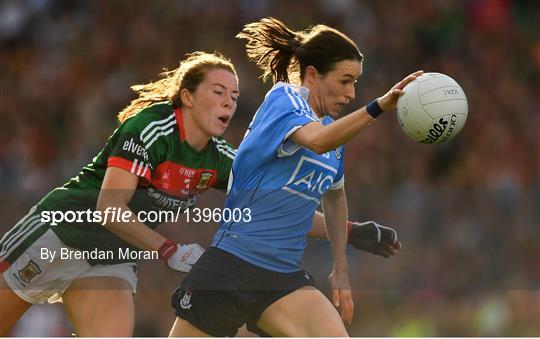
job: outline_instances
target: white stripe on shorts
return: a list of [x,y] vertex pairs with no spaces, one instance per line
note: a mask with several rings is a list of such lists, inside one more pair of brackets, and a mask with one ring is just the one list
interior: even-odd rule
[[25,240],[38,228],[46,224],[42,222],[40,218],[34,221],[30,224],[27,224],[24,230],[21,227],[21,231],[17,233],[17,236],[12,238],[7,244],[6,242],[6,248],[0,254],[0,262],[6,259],[6,257],[10,254],[13,249],[15,249]]

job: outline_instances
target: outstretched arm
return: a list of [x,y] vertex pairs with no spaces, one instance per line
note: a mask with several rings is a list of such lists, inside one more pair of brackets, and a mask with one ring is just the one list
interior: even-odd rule
[[[368,107],[364,106],[339,119],[328,125],[324,125],[319,122],[311,122],[296,130],[290,137],[296,144],[301,145],[319,154],[323,154],[344,144],[350,140],[376,119],[368,112]],[[384,95],[376,100],[376,104],[380,110],[385,111],[396,109],[398,97],[404,93],[403,88],[417,77],[423,74],[423,71],[418,71],[411,74],[396,84]]]

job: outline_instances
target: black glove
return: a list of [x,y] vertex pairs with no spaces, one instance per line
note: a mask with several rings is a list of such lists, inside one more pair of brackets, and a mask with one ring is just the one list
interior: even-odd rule
[[401,245],[397,238],[397,233],[394,229],[380,225],[372,221],[362,222],[363,223],[353,222],[349,222],[349,226],[351,227],[348,237],[348,243],[352,245],[355,249],[359,249],[365,251],[387,258],[397,253],[401,247]]

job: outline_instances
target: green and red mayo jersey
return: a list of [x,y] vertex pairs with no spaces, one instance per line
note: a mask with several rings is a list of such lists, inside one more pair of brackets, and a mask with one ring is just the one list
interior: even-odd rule
[[[236,150],[221,137],[212,138],[205,149],[199,152],[194,149],[186,142],[181,109],[173,109],[171,102],[161,102],[143,109],[136,115],[128,119],[116,129],[103,148],[89,165],[85,166],[79,174],[63,186],[52,191],[37,204],[37,211],[94,211],[107,167],[121,168],[140,177],[139,184],[131,200],[128,205],[135,215],[139,211],[176,211],[194,206],[197,200],[197,195],[211,187],[222,190],[226,189],[230,170]],[[50,227],[66,245],[83,250],[110,250],[117,251],[119,247],[136,249],[97,223],[63,223]],[[108,264],[122,262],[117,260],[113,261],[99,261],[90,263]],[[153,229],[159,224],[147,222],[147,226]]]

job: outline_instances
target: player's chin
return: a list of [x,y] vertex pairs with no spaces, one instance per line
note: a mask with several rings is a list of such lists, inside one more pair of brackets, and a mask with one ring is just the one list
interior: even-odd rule
[[332,117],[336,117],[339,116],[339,115],[342,110],[343,109],[335,108],[335,107],[327,111],[327,114]]
[[214,137],[218,137],[223,135],[227,127],[228,126],[223,126],[221,123],[220,126],[213,126],[213,127],[210,134]]
[[335,117],[339,116],[339,114],[343,111],[344,105],[342,104],[338,104],[334,105],[327,111],[329,116]]

